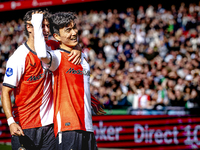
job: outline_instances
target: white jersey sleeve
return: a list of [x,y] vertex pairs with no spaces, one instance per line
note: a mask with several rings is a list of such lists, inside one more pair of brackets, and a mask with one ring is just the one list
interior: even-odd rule
[[50,62],[47,64],[43,62],[42,63],[43,68],[48,69],[51,71],[55,71],[58,67],[60,63],[61,59],[61,55],[59,51],[57,50],[51,50],[49,46],[47,52],[50,58]]
[[39,59],[48,57],[47,49],[45,40],[43,34],[42,28],[43,14],[33,14],[32,17],[31,23],[33,24],[34,30],[34,44],[35,50]]
[[26,47],[23,45],[21,45],[14,53],[9,59],[7,62],[6,68],[6,72],[4,78],[3,85],[6,86],[13,88],[17,87],[18,84],[20,80],[22,75],[23,75],[25,67],[25,56],[22,56],[27,54],[23,53],[19,53]]
[[54,71],[59,67],[61,60],[61,52],[59,50],[55,50],[53,51],[49,51],[49,52],[51,56],[51,60],[49,70]]

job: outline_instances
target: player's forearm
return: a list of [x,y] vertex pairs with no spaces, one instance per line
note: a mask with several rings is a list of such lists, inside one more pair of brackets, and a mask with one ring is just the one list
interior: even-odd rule
[[12,106],[11,102],[10,95],[12,91],[10,88],[3,86],[2,91],[1,99],[2,103],[2,106],[7,119],[11,117],[12,117],[12,108],[11,104]]
[[50,58],[49,54],[47,52],[46,44],[43,33],[42,28],[43,14],[34,14],[32,15],[32,19],[31,21],[33,25],[34,29],[34,44],[35,50],[39,59],[41,59],[44,63],[48,64],[51,61]]

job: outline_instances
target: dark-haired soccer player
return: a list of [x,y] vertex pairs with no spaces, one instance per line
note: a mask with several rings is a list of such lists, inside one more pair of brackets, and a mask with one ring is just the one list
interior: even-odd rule
[[[53,104],[52,81],[52,73],[46,69],[43,68],[40,60],[37,56],[34,46],[34,30],[31,21],[32,17],[32,13],[36,12],[41,10],[31,10],[26,13],[24,17],[25,27],[25,33],[28,37],[28,41],[18,47],[14,53],[9,59],[7,63],[6,73],[4,77],[2,93],[2,103],[5,114],[7,118],[8,123],[12,137],[12,150],[18,150],[23,147],[28,150],[55,150],[55,140],[53,122]],[[41,23],[42,26],[41,31],[42,36],[44,37],[47,42],[49,35],[50,31],[49,24],[50,15],[52,15],[47,11],[42,11],[44,17]],[[11,106],[10,93],[14,90],[15,102],[13,109]],[[56,46],[56,43],[48,42],[49,46]],[[76,50],[75,50],[80,58],[81,52]],[[78,60],[74,59],[75,63],[79,63],[79,58]],[[72,59],[78,56],[77,55],[73,56]]]
[[72,50],[78,43],[77,37],[78,31],[76,27],[75,20],[76,18],[74,14],[69,12],[60,12],[52,15],[52,24],[53,30],[52,32],[55,39],[60,42],[60,48],[54,51],[48,52],[46,48],[46,44],[44,40],[41,35],[41,28],[40,24],[43,19],[43,14],[34,14],[31,22],[33,24],[35,32],[34,41],[35,39],[35,45],[41,45],[35,48],[38,56],[54,74],[54,103],[55,107],[54,112],[54,130],[56,135],[57,143],[57,149],[60,150],[76,149],[77,150],[96,150],[97,148],[95,137],[93,131],[91,107],[90,84],[89,80],[90,78],[90,67],[87,61],[86,57],[82,52],[81,58],[81,62],[79,65],[75,65],[68,61],[69,56],[68,55]]

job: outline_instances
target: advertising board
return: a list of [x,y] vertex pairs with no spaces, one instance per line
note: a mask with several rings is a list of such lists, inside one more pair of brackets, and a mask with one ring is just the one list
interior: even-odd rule
[[[180,115],[182,116],[174,115],[106,115],[104,116],[93,116],[93,121],[94,131],[97,142],[98,148],[117,148],[140,150],[173,150],[200,149],[200,115]],[[9,132],[9,128],[7,125],[7,121],[4,114],[0,112],[0,143],[6,143],[11,141],[11,137]]]
[[183,116],[159,115],[144,115],[140,116],[130,115],[109,115],[111,116],[105,115],[107,116],[94,116],[93,119],[95,137],[96,137],[98,143],[98,147],[115,148],[127,148],[136,150],[137,149],[144,150],[148,148],[148,150],[159,149],[166,150],[177,149],[181,150],[188,149],[200,149],[200,117],[198,116],[185,115]]

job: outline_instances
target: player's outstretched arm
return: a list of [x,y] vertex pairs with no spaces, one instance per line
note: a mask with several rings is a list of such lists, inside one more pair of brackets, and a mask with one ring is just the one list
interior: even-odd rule
[[4,112],[6,116],[7,120],[10,130],[11,135],[22,136],[20,135],[24,136],[23,130],[22,130],[20,126],[16,123],[15,122],[12,115],[11,106],[11,101],[10,97],[12,90],[12,88],[4,86],[2,88],[2,92],[1,99]]

